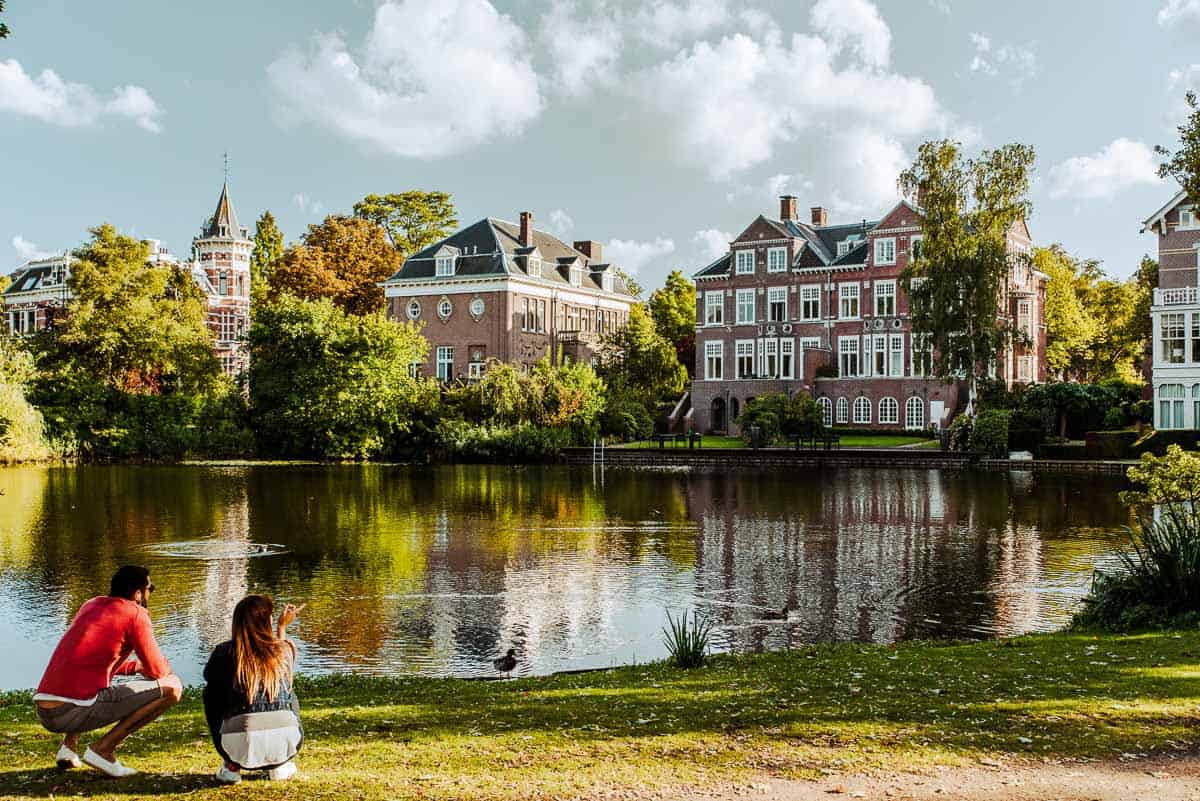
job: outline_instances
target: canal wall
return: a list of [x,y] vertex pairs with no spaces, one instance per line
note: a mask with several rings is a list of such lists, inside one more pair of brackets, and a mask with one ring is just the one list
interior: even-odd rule
[[[1088,460],[1032,460],[980,459],[970,454],[921,448],[896,448],[884,449],[852,448],[830,451],[818,450],[710,448],[694,449],[668,447],[639,449],[614,447],[603,450],[603,461],[606,466],[655,468],[664,467],[743,468],[772,467],[893,467],[928,469],[978,469],[1000,472],[1015,470],[1022,471],[1123,476],[1128,467],[1136,462]],[[565,448],[560,457],[565,464],[591,465],[601,457],[591,447]]]

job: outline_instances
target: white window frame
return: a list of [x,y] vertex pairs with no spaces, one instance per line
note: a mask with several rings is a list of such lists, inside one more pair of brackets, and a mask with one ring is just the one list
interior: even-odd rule
[[837,255],[839,258],[845,256],[850,250],[850,240],[842,240],[837,243]]
[[767,273],[782,273],[787,271],[787,247],[773,247],[767,249]]
[[[749,379],[755,377],[755,344],[754,340],[735,340],[735,379]],[[747,358],[747,364],[743,365],[743,358]],[[749,368],[743,371],[743,366]]]
[[[1161,314],[1159,321],[1159,345],[1160,363],[1165,364],[1183,364],[1186,359],[1187,324],[1186,315],[1182,312],[1170,312]],[[1179,336],[1168,336],[1168,321],[1172,321],[1170,330],[1173,334],[1177,331]],[[1177,340],[1179,344],[1177,357],[1171,343]],[[1173,323],[1178,318],[1178,328]]]
[[896,280],[878,280],[873,283],[874,309],[875,316],[896,316]]
[[1184,400],[1186,396],[1186,390],[1183,384],[1164,384],[1159,386],[1156,394],[1158,411],[1155,427],[1161,430],[1177,430],[1185,428],[1186,422],[1184,415]]
[[795,342],[794,338],[780,338],[780,377],[784,379],[793,379],[795,375]]
[[723,380],[723,364],[724,342],[720,340],[709,340],[704,343],[705,363],[705,381],[718,381]]
[[1027,299],[1019,299],[1017,305],[1017,324],[1018,330],[1027,335],[1030,335],[1031,323],[1031,301]]
[[852,406],[853,420],[854,425],[868,425],[871,423],[872,409],[872,405],[869,399],[865,396],[859,396],[854,399]]
[[437,314],[442,319],[449,319],[453,313],[453,302],[448,298],[443,298],[438,302],[437,309]]
[[817,399],[817,403],[821,410],[822,418],[822,422],[824,426],[829,427],[833,425],[833,405],[831,401],[828,397],[823,396]]
[[[1195,230],[1200,229],[1200,213],[1195,206],[1181,206],[1179,214],[1179,223],[1176,230]],[[1185,213],[1189,217],[1185,225]]]
[[904,352],[903,335],[897,334],[889,335],[888,364],[888,375],[892,377],[904,377]]
[[896,262],[896,237],[883,237],[877,238],[874,242],[874,265],[894,265]]
[[900,421],[899,412],[899,403],[895,398],[888,396],[880,399],[878,403],[877,418],[877,422],[880,424],[898,425]]
[[[768,287],[767,292],[767,300],[768,322],[786,322],[788,319],[788,300],[787,296],[788,292],[786,286],[780,286],[778,287]],[[779,316],[775,315],[775,307],[782,303],[782,310]]]
[[[815,321],[821,319],[821,285],[817,284],[809,284],[800,286],[801,307],[800,310],[800,319],[806,321]],[[815,307],[809,305],[815,302]]]
[[[748,289],[737,289],[735,296],[736,324],[743,325],[750,324],[754,324],[756,311],[756,292],[754,288]],[[748,311],[748,317],[744,314]],[[745,300],[748,299],[748,306]]]
[[923,244],[923,235],[912,235],[909,240],[909,261],[920,258],[920,254],[917,253],[918,248]]
[[1028,382],[1032,381],[1032,364],[1033,360],[1031,356],[1024,355],[1018,357],[1018,373],[1017,377],[1019,381]]
[[925,408],[923,398],[914,395],[909,397],[905,405],[905,428],[908,430],[923,430],[925,427]]
[[848,424],[850,417],[850,404],[848,398],[843,396],[838,398],[836,407],[837,411],[836,419],[838,424]]
[[853,377],[861,375],[862,367],[860,340],[858,336],[838,337],[838,357],[839,377]]
[[[917,333],[910,333],[911,375],[923,377],[932,374],[933,370],[931,339],[930,335]],[[926,354],[928,354],[928,370],[926,370],[924,363]]]
[[454,346],[438,346],[436,352],[436,375],[439,381],[448,382],[453,378]]
[[724,290],[704,292],[705,322],[705,326],[723,325],[724,297]]
[[486,362],[481,361],[477,362],[473,361],[468,363],[468,374],[467,376],[469,380],[476,380],[480,379],[485,371]]
[[582,287],[584,272],[583,268],[576,265],[572,265],[569,270],[569,280],[571,285],[577,287]]
[[760,339],[762,354],[760,361],[760,366],[763,376],[767,378],[775,378],[779,377],[778,339],[773,338]]
[[454,255],[443,255],[435,257],[435,277],[452,277],[454,274]]
[[738,249],[734,251],[735,257],[735,275],[753,275],[755,271],[755,249]]
[[838,286],[839,306],[839,320],[856,320],[860,318],[861,285],[857,282],[851,283],[843,283]]

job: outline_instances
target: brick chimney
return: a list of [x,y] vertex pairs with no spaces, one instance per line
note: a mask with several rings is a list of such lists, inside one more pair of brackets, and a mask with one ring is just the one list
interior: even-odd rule
[[797,206],[797,197],[794,195],[782,195],[780,198],[780,218],[784,221],[794,220],[798,219]]
[[573,242],[573,248],[587,257],[589,262],[598,263],[602,262],[602,246],[599,242],[588,240],[582,240]]
[[532,212],[524,211],[520,213],[520,231],[519,236],[522,246],[529,247],[533,245],[533,217]]
[[811,208],[811,221],[812,225],[820,227],[827,225],[827,212],[825,208],[821,206],[816,206]]

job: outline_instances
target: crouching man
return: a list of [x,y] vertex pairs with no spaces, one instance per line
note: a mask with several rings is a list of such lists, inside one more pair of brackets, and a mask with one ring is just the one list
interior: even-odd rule
[[[115,752],[126,738],[160,716],[182,698],[182,684],[156,645],[147,608],[154,586],[145,567],[124,565],[111,578],[110,593],[87,601],[79,610],[55,650],[33,699],[39,719],[47,731],[64,734],[56,762],[61,769],[87,765],[114,778],[134,775],[137,771],[120,763]],[[79,735],[115,723],[113,728],[88,748],[81,759],[77,754]],[[113,676],[139,674],[143,677],[113,684]]]

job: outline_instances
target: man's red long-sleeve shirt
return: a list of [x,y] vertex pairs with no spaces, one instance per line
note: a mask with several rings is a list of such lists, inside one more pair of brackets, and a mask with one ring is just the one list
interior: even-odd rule
[[[148,612],[140,605],[130,600],[109,596],[102,596],[89,600],[79,610],[53,653],[37,690],[38,694],[85,701],[94,698],[100,690],[111,685],[113,675],[139,673],[150,679],[158,679],[170,674],[172,668],[159,649],[154,637]],[[131,653],[136,654],[137,661],[127,660]]]

